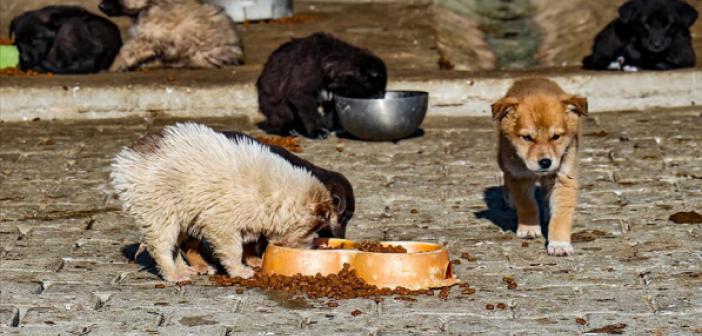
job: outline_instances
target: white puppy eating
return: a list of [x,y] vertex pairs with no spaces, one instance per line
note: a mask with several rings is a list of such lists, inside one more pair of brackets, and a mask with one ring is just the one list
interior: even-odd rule
[[209,240],[215,254],[230,276],[251,277],[254,270],[241,264],[242,244],[252,241],[263,235],[276,245],[301,247],[310,244],[317,231],[337,221],[337,215],[330,193],[321,182],[304,169],[295,167],[260,144],[247,140],[234,141],[206,126],[188,123],[166,127],[160,134],[145,136],[132,146],[122,150],[113,161],[111,179],[127,211],[134,216],[143,233],[143,243],[156,262],[164,279],[168,281],[186,281],[193,272],[183,261],[178,246],[188,236]]

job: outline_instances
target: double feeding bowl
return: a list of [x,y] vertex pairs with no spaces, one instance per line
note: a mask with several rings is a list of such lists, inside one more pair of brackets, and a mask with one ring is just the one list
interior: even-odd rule
[[323,275],[338,273],[346,263],[365,281],[380,288],[394,288],[399,286],[414,290],[452,286],[460,281],[452,272],[448,251],[442,245],[422,242],[406,242],[400,241],[380,242],[384,245],[403,246],[408,253],[387,253],[365,252],[354,249],[358,243],[350,240],[327,238],[315,239],[314,246],[334,249],[299,249],[269,245],[264,255],[262,263],[262,272],[268,274],[276,274],[288,276],[299,274],[313,276],[319,273]]

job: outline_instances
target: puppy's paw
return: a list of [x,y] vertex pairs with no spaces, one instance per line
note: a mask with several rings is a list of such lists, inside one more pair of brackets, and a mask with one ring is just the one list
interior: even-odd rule
[[191,279],[189,275],[185,274],[163,274],[163,279],[166,281],[175,283],[191,281]]
[[254,274],[255,273],[253,269],[249,267],[243,266],[239,266],[241,267],[232,268],[228,270],[229,276],[232,277],[251,278]]
[[532,239],[540,237],[542,237],[541,227],[538,225],[525,225],[519,224],[517,228],[517,236],[518,238],[527,239]]
[[547,251],[549,255],[558,256],[570,256],[574,254],[574,248],[570,242],[560,241],[549,241]]
[[311,138],[318,139],[322,140],[328,138],[329,134],[329,130],[325,129],[321,129],[311,132],[310,137]]
[[616,71],[622,70],[622,66],[620,62],[616,61],[613,61],[608,65],[607,70],[618,70]]
[[197,265],[191,266],[191,269],[198,275],[212,275],[216,274],[216,268],[210,265],[203,264],[201,265]]
[[248,266],[253,267],[261,267],[262,265],[262,259],[258,257],[252,257],[254,256],[250,257],[245,258],[245,262]]
[[109,72],[123,72],[128,70],[128,68],[127,63],[123,61],[120,57],[117,57],[112,64],[109,69]]

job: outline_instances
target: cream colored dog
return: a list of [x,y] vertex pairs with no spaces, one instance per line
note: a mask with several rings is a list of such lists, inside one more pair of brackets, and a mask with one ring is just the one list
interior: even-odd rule
[[493,118],[497,121],[499,134],[498,153],[498,162],[504,174],[505,194],[509,204],[516,206],[518,218],[517,236],[521,238],[534,238],[542,236],[539,209],[535,196],[535,186],[538,181],[545,191],[551,211],[547,253],[561,256],[573,254],[574,250],[571,244],[571,231],[577,196],[577,154],[580,137],[580,118],[588,113],[587,99],[567,94],[554,82],[540,77],[516,81],[504,97],[492,105]]
[[179,245],[188,237],[205,238],[212,246],[215,254],[230,276],[251,277],[254,270],[242,264],[242,245],[265,235],[272,244],[297,247],[310,246],[317,231],[337,221],[336,210],[329,192],[323,184],[306,170],[295,167],[260,144],[245,140],[235,141],[202,125],[187,123],[166,127],[160,135],[145,136],[130,148],[126,148],[116,156],[112,165],[112,182],[126,210],[134,216],[143,233],[143,243],[156,262],[164,279],[168,281],[183,281],[199,271],[186,265],[180,253]]
[[124,71],[142,68],[176,67],[207,68],[241,64],[243,57],[241,42],[234,23],[221,7],[201,3],[197,0],[103,0],[100,5],[101,10],[111,16],[128,16],[133,18],[135,24],[130,30],[131,38],[122,47],[109,71]]

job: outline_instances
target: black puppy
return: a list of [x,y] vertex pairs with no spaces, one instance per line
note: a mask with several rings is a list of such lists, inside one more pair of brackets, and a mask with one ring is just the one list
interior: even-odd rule
[[384,62],[368,50],[353,46],[325,33],[316,33],[304,38],[295,39],[282,45],[270,55],[257,82],[258,97],[260,109],[267,119],[266,130],[274,133],[285,134],[292,132],[299,132],[309,137],[318,138],[325,138],[330,130],[335,127],[333,113],[318,112],[319,107],[330,101],[332,95],[360,98],[382,97],[387,83],[387,73]]
[[81,7],[71,6],[49,6],[41,9],[26,12],[16,17],[11,21],[9,32],[20,53],[20,67],[23,71],[32,70],[40,72],[51,72],[61,74],[69,74],[92,73],[108,68],[112,63],[122,44],[120,33],[116,25],[107,19],[91,13]]
[[619,17],[606,26],[597,36],[591,54],[583,59],[583,68],[598,70],[612,69],[635,70],[639,68],[657,70],[691,67],[695,66],[695,54],[691,41],[690,28],[697,18],[698,14],[694,8],[685,2],[677,0],[632,0],[622,5],[619,9]]

